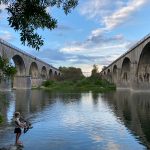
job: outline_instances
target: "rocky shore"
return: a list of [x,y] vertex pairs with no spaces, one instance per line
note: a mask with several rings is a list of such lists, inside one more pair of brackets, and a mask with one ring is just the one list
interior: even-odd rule
[[23,147],[12,145],[8,145],[10,146],[0,148],[0,150],[23,150]]

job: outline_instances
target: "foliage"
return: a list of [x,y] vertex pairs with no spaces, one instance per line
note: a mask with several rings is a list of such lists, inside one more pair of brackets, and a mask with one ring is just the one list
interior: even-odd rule
[[5,110],[9,103],[5,94],[0,92],[0,124],[4,122],[4,117],[3,112],[5,112]]
[[70,80],[74,81],[79,80],[83,78],[84,78],[84,76],[80,68],[70,67],[66,68],[68,67],[59,67],[59,69],[61,72],[61,80]]
[[104,66],[103,65],[102,71],[106,69],[108,67]]
[[42,85],[45,87],[49,87],[49,86],[53,85],[54,81],[52,80],[46,80],[48,81],[44,81]]
[[6,80],[4,79],[12,77],[16,74],[17,71],[16,68],[11,65],[8,61],[8,60],[1,57],[0,58],[0,81],[2,80]]
[[[101,78],[93,77],[87,77],[89,78],[84,78],[80,80],[73,81],[69,80],[59,81],[53,81],[53,84],[52,84],[48,86],[44,86],[46,87],[45,89],[53,91],[67,91],[65,92],[72,91],[79,91],[79,92],[83,91],[102,92],[106,92],[111,91],[116,89],[115,85],[108,82],[108,81],[100,79]],[[46,82],[48,82],[47,80]]]
[[0,125],[3,121],[3,118],[1,114],[0,115]]
[[94,63],[93,68],[91,72],[91,77],[98,77],[99,75],[98,68],[96,64],[95,65]]
[[8,20],[10,27],[11,27],[16,31],[20,31],[20,39],[23,45],[24,44],[25,46],[26,42],[28,46],[31,46],[37,50],[41,49],[40,48],[44,43],[42,37],[35,31],[40,28],[43,29],[47,28],[47,29],[51,30],[57,27],[57,21],[56,19],[52,17],[52,15],[47,12],[47,8],[56,6],[55,7],[63,9],[63,10],[66,15],[71,12],[71,10],[75,8],[77,6],[78,2],[78,0],[0,0],[0,4],[3,3],[7,4],[8,5],[7,10],[9,15]]

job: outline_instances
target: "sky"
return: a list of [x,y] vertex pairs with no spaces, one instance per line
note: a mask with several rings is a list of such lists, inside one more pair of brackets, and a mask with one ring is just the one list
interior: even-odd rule
[[150,32],[150,22],[149,18],[150,10],[150,0],[79,0],[79,4],[71,13],[66,16],[63,11],[63,10],[55,8],[48,8],[47,11],[52,14],[52,16],[58,20],[58,27],[52,31],[46,29],[44,30],[38,30],[38,32],[44,39],[44,44],[39,51],[26,46],[22,45],[20,40],[19,33],[14,31],[13,29],[9,27],[7,19],[8,15],[5,9],[5,5],[0,5],[0,9],[3,11],[0,14],[0,38],[10,43],[24,51],[35,56],[43,60],[57,68],[61,66],[71,67],[70,66],[81,68],[85,75],[89,75],[91,71],[94,64],[98,66],[100,72],[102,67],[108,65],[129,49],[133,45],[140,40]]

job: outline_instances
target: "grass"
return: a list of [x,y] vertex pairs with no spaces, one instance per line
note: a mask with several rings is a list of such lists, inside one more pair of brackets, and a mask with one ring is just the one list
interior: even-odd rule
[[113,84],[108,82],[108,81],[97,78],[93,78],[89,77],[90,78],[85,78],[80,80],[74,81],[69,80],[61,81],[46,81],[44,82],[42,87],[40,87],[51,91],[75,91],[84,92],[82,91],[86,92],[90,91],[95,92],[101,92],[101,93],[115,90],[116,88],[117,87]]

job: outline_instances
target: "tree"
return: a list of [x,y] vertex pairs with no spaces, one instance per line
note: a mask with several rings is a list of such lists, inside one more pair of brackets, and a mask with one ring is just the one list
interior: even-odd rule
[[106,69],[108,67],[104,66],[103,65],[102,71]]
[[84,77],[84,76],[80,68],[70,67],[66,68],[68,67],[59,67],[59,71],[60,70],[62,75],[61,76],[62,79],[65,80],[75,80],[73,81],[78,80]]
[[94,63],[93,68],[91,72],[91,76],[93,77],[95,77],[99,76],[98,68],[96,64],[95,65]]
[[0,0],[0,4],[2,4],[3,3],[8,5],[7,10],[9,15],[8,20],[10,27],[11,27],[16,31],[20,31],[20,39],[23,45],[24,44],[25,45],[26,44],[37,50],[41,49],[40,48],[44,43],[44,42],[41,36],[36,32],[39,28],[43,29],[47,28],[47,29],[51,30],[57,27],[57,20],[50,15],[46,10],[48,7],[52,7],[56,6],[58,8],[62,8],[64,12],[66,15],[71,12],[71,10],[75,8],[77,6],[78,2],[78,0]]
[[2,80],[6,80],[5,79],[13,77],[16,73],[17,71],[15,67],[10,64],[8,60],[3,58],[0,56],[0,83]]

